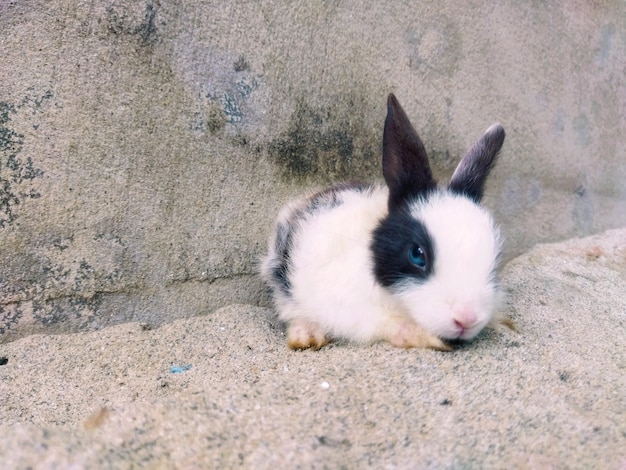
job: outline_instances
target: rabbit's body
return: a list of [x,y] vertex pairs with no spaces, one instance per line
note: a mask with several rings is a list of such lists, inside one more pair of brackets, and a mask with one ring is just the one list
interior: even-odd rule
[[[317,323],[331,336],[347,337],[364,342],[375,336],[377,325],[381,320],[380,306],[390,303],[389,295],[374,280],[370,251],[371,235],[377,224],[387,214],[387,189],[379,186],[369,186],[358,190],[347,188],[332,189],[334,202],[320,205],[319,200],[327,196],[318,194],[304,200],[299,205],[289,206],[286,213],[281,214],[278,223],[283,225],[285,234],[289,230],[289,245],[280,247],[278,252],[270,253],[266,259],[265,276],[274,287],[274,294],[281,319],[290,322],[302,317]],[[284,269],[289,272],[289,285],[275,283],[276,272]],[[283,249],[288,250],[286,258],[278,253]],[[294,269],[295,265],[305,269]],[[277,267],[276,260],[282,260]]]
[[[447,189],[437,189],[420,141],[407,119],[394,97],[390,95],[388,116],[385,127],[383,169],[388,186],[353,183],[340,184],[287,205],[279,215],[261,271],[272,292],[278,315],[288,326],[288,344],[294,349],[322,347],[329,338],[342,337],[361,342],[383,339],[402,347],[425,347],[448,349],[441,339],[471,339],[491,321],[498,295],[494,269],[500,248],[499,235],[490,216],[477,202],[482,194],[482,185],[504,137],[500,127],[489,129],[500,137],[499,145],[488,145],[489,162],[472,159],[459,167]],[[473,177],[465,185],[463,172]],[[475,179],[476,166],[481,174]]]

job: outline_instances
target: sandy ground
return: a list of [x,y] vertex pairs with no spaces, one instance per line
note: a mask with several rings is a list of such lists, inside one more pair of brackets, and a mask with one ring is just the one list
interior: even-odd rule
[[487,330],[472,343],[447,353],[424,350],[398,350],[386,344],[360,345],[337,342],[317,352],[287,350],[281,325],[273,320],[269,309],[237,304],[203,316],[153,328],[148,324],[125,324],[93,332],[54,336],[35,335],[0,346],[0,454],[3,468],[451,468],[626,468],[626,228],[584,239],[539,246],[508,264],[501,275],[509,296],[504,310],[516,323],[519,331]]

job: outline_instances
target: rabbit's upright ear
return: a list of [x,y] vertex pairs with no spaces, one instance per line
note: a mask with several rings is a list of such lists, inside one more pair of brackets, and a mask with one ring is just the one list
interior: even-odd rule
[[487,177],[494,165],[505,138],[505,131],[501,124],[497,123],[487,129],[482,137],[468,152],[463,158],[457,167],[449,183],[449,189],[455,193],[464,195],[479,203],[482,198],[485,181]]
[[433,178],[424,146],[417,133],[411,124],[407,116],[394,95],[390,94],[388,98],[388,111],[384,126],[383,143],[383,174],[389,190],[389,197],[388,204],[390,212],[402,206],[406,200],[420,195],[436,187],[436,182]]

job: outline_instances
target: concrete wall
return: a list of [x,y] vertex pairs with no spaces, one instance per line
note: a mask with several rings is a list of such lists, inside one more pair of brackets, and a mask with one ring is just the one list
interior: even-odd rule
[[505,260],[539,243],[626,225],[626,4],[622,1],[501,2],[309,1],[276,0],[245,2],[142,0],[0,1],[0,342],[38,331],[54,332],[94,328],[131,319],[153,324],[207,312],[228,303],[263,303],[263,288],[255,276],[255,263],[280,205],[303,190],[347,178],[380,178],[379,159],[386,95],[395,92],[427,145],[437,177],[447,179],[461,155],[494,120],[502,121],[508,133],[502,156],[487,189],[486,204],[493,209],[507,239]]

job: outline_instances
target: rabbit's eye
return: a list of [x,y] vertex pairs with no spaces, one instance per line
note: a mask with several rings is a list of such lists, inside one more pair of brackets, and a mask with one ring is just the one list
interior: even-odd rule
[[410,262],[417,267],[423,271],[426,267],[427,263],[427,259],[425,250],[417,244],[412,244],[408,251],[408,257]]

